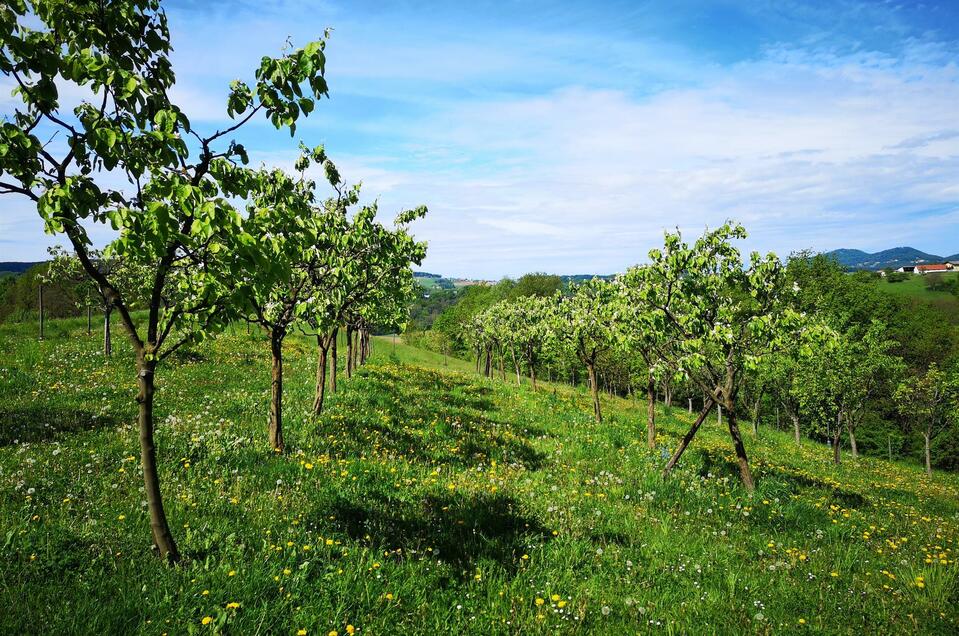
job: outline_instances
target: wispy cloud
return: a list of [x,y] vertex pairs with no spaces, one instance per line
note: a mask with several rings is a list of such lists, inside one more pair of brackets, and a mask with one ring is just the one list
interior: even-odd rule
[[[495,9],[480,4],[467,11],[455,4],[320,4],[277,0],[266,5],[173,3],[170,11],[179,84],[175,97],[201,126],[218,127],[224,119],[223,99],[230,79],[250,77],[262,54],[277,54],[288,36],[299,45],[331,26],[336,28],[328,49],[331,96],[299,130],[307,144],[324,143],[350,181],[363,181],[367,198],[377,198],[385,214],[425,202],[432,210],[416,231],[431,243],[426,268],[444,273],[490,277],[533,270],[613,272],[641,259],[665,229],[678,226],[693,233],[731,217],[743,221],[751,231],[750,247],[786,253],[803,247],[879,249],[906,242],[931,252],[959,252],[959,138],[955,118],[959,94],[959,35],[947,7],[932,5],[922,9],[883,3],[762,2],[735,4],[605,2],[559,7],[537,2]],[[259,124],[246,142],[256,159],[289,166],[293,156],[289,139]]]

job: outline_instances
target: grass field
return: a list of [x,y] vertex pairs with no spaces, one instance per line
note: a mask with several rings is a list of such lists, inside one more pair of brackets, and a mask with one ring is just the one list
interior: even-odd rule
[[266,342],[239,329],[169,362],[158,373],[157,434],[166,504],[186,562],[170,568],[151,556],[138,466],[132,365],[124,354],[104,364],[95,337],[82,336],[82,321],[50,321],[47,341],[35,342],[32,325],[0,327],[0,633],[232,633],[236,634],[637,633],[956,633],[959,595],[955,557],[959,532],[959,478],[939,473],[929,480],[917,466],[864,458],[833,467],[826,449],[768,429],[747,441],[759,481],[753,498],[739,487],[726,439],[715,421],[705,426],[675,475],[665,482],[658,473],[689,417],[683,410],[662,414],[661,447],[652,452],[644,447],[643,403],[606,399],[607,422],[594,424],[586,393],[549,385],[539,392],[473,375],[470,364],[377,338],[373,359],[354,379],[343,381],[321,420],[310,421],[314,352],[307,340],[292,339],[287,348],[287,455],[272,454],[265,438],[270,361]]
[[[912,297],[927,300],[955,300],[956,296],[947,291],[935,291],[929,290],[926,286],[926,280],[924,276],[920,275],[913,275],[902,282],[891,283],[884,279],[880,279],[877,283],[881,289],[889,293],[908,297]],[[959,276],[959,272],[955,273],[948,273],[941,275],[948,280],[953,280]]]

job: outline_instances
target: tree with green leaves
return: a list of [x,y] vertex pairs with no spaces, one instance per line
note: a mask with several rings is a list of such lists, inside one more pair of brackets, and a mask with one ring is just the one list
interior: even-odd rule
[[800,316],[789,307],[793,291],[786,284],[782,263],[772,254],[763,257],[753,252],[745,265],[733,241],[747,237],[744,228],[737,224],[728,223],[715,230],[707,231],[691,245],[682,240],[681,232],[666,233],[664,248],[651,250],[649,264],[630,273],[634,281],[633,299],[649,312],[652,325],[664,334],[669,347],[659,346],[664,361],[674,372],[686,375],[708,396],[703,410],[681,441],[665,469],[665,475],[673,468],[714,405],[722,408],[737,459],[743,484],[751,492],[755,486],[738,423],[737,401],[745,370],[755,366],[762,357],[776,351],[798,326]]
[[285,449],[283,430],[283,343],[294,324],[307,311],[311,287],[310,268],[326,248],[319,239],[322,229],[314,212],[315,183],[302,175],[312,160],[323,166],[327,161],[323,147],[311,151],[305,151],[296,164],[301,174],[299,178],[292,177],[279,170],[251,170],[233,166],[237,181],[250,180],[243,189],[249,192],[246,212],[236,244],[218,253],[229,262],[224,269],[235,277],[230,282],[239,300],[241,313],[247,321],[261,327],[268,336],[271,354],[271,393],[268,428],[270,444],[274,451],[281,452]]
[[[65,235],[81,264],[119,316],[134,349],[137,371],[138,422],[145,491],[154,544],[160,557],[174,561],[180,557],[162,503],[154,439],[153,407],[157,366],[180,347],[214,333],[229,321],[233,294],[213,255],[234,244],[242,231],[241,216],[230,200],[245,198],[258,183],[233,170],[237,161],[246,162],[246,151],[233,135],[256,116],[264,116],[276,127],[294,132],[298,118],[312,111],[317,100],[327,94],[323,39],[275,58],[263,57],[253,87],[241,81],[232,82],[225,112],[235,123],[204,135],[169,97],[174,84],[168,21],[157,0],[98,1],[94,0],[13,0],[0,7],[0,73],[15,85],[14,96],[20,102],[0,126],[0,194],[14,194],[34,201],[49,233]],[[113,276],[97,268],[87,230],[89,223],[109,223],[120,234],[103,255],[150,269],[143,317],[131,313],[131,302]],[[65,85],[90,98],[82,99],[69,111],[60,96]],[[117,189],[109,172],[126,176],[128,186]]]
[[931,445],[942,433],[959,427],[959,372],[948,373],[939,369],[938,365],[932,364],[926,372],[900,383],[895,393],[898,411],[921,432],[924,442],[924,462],[927,475],[932,475]]
[[811,416],[816,430],[828,438],[832,446],[834,463],[840,464],[843,430],[847,433],[853,457],[858,457],[856,433],[870,407],[876,399],[891,392],[903,367],[900,359],[889,352],[897,345],[888,338],[885,325],[880,321],[874,321],[864,328],[853,324],[845,333],[828,327],[824,329],[822,338],[804,352],[804,359],[798,368],[796,389],[804,411]]
[[557,295],[555,299],[553,330],[556,336],[587,370],[595,420],[602,423],[602,414],[599,393],[599,382],[597,374],[597,363],[602,355],[615,347],[620,337],[619,328],[621,307],[617,300],[617,290],[613,283],[598,278],[594,278],[570,287],[571,294],[567,296]]
[[634,267],[618,278],[617,282],[624,319],[621,331],[623,338],[622,343],[629,355],[633,356],[642,375],[647,397],[647,446],[651,449],[655,448],[656,440],[655,406],[657,380],[667,381],[676,373],[666,362],[667,356],[672,353],[671,349],[670,334],[663,328],[664,324],[655,311],[644,299],[649,294],[643,290],[644,286],[653,284],[655,277],[644,271],[642,267]]
[[[70,282],[75,290],[77,309],[87,309],[87,330],[89,335],[91,331],[91,309],[98,306],[103,315],[103,350],[105,358],[112,356],[112,341],[111,316],[114,308],[107,298],[103,290],[86,272],[80,259],[60,246],[55,246],[49,250],[51,257],[46,276],[48,282],[57,280]],[[90,249],[90,260],[98,270],[112,281],[121,291],[132,309],[143,303],[145,291],[141,282],[148,278],[150,273],[142,267],[137,267],[116,257],[108,258],[103,255],[102,251]]]
[[328,200],[322,210],[316,211],[322,227],[318,237],[324,246],[309,265],[310,289],[303,317],[317,341],[317,363],[316,386],[313,408],[315,415],[322,413],[327,381],[335,388],[336,360],[328,358],[331,351],[335,352],[335,343],[340,326],[345,323],[350,326],[348,365],[353,365],[352,330],[358,326],[364,334],[364,352],[369,345],[368,330],[379,321],[399,324],[408,313],[408,304],[415,285],[411,267],[422,262],[426,251],[425,243],[415,241],[408,229],[408,225],[428,212],[424,206],[402,212],[397,216],[391,229],[376,221],[378,206],[374,204],[361,207],[351,218],[348,210],[359,201],[359,186],[345,189],[340,182],[339,176],[328,171],[327,178],[337,191],[337,196]]

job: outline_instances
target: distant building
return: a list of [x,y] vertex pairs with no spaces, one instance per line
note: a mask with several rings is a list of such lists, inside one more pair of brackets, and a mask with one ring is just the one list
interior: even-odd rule
[[914,273],[916,268],[917,267],[913,265],[909,265],[907,266],[903,266],[896,269],[897,272],[904,273]]
[[952,263],[941,263],[937,264],[929,264],[919,265],[915,268],[917,273],[922,274],[948,272],[952,271],[954,267]]

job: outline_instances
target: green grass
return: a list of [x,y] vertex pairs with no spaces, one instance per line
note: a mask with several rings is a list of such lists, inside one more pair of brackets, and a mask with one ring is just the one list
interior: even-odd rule
[[[911,275],[904,281],[892,283],[885,279],[880,279],[877,283],[882,290],[892,294],[925,300],[955,300],[956,296],[947,291],[935,291],[929,290],[926,286],[926,278],[922,275]],[[945,279],[952,280],[959,276],[959,272],[941,274]]]
[[661,414],[660,449],[644,448],[643,404],[605,397],[606,423],[592,423],[587,393],[549,384],[540,391],[476,377],[470,365],[379,338],[372,362],[339,388],[319,422],[308,417],[315,361],[309,340],[291,339],[286,350],[287,455],[271,454],[267,442],[268,346],[241,328],[165,364],[158,375],[157,431],[164,495],[185,563],[169,568],[151,556],[138,467],[132,363],[126,354],[104,363],[79,321],[51,321],[48,340],[36,343],[31,326],[0,326],[0,604],[0,633],[191,633],[347,634],[446,633],[756,633],[818,631],[830,633],[954,633],[959,615],[956,552],[959,517],[959,478],[941,473],[929,479],[915,466],[865,458],[834,467],[825,448],[769,430],[747,440],[759,483],[753,498],[740,489],[726,438],[716,422],[707,423],[674,476],[663,482],[658,471],[690,418],[684,411]]

